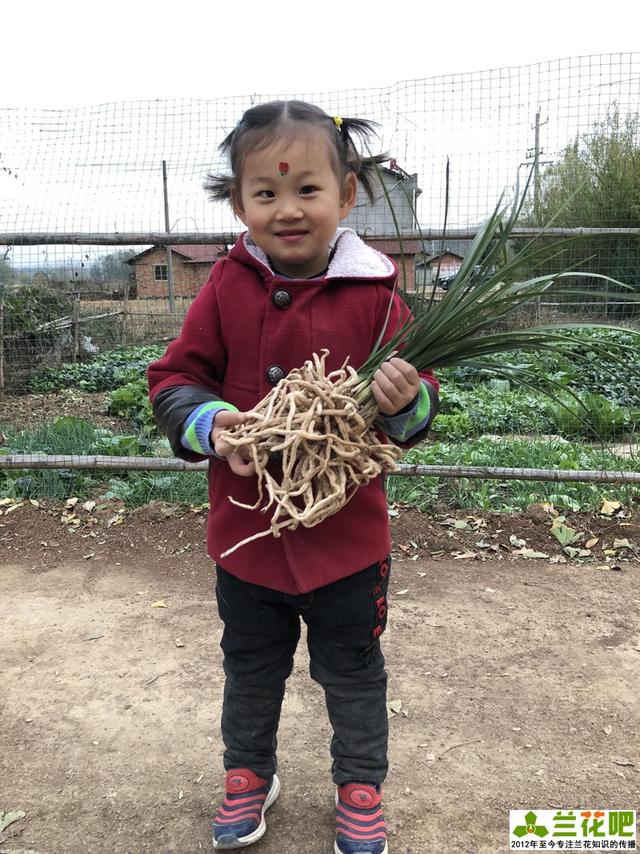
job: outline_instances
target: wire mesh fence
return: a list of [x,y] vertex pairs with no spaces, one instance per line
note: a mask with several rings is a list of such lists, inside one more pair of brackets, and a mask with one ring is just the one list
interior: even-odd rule
[[[380,176],[387,193],[379,187],[373,206],[361,195],[347,222],[377,247],[397,258],[400,252],[387,194],[403,235],[417,238],[403,246],[408,287],[451,278],[463,259],[474,231],[493,209],[501,194],[530,177],[530,198],[523,215],[523,228],[550,223],[557,227],[629,230],[626,236],[591,240],[561,257],[563,263],[640,285],[639,195],[640,105],[640,53],[625,53],[571,58],[528,66],[402,82],[388,88],[295,94],[324,108],[331,114],[353,115],[379,122],[379,148],[391,155]],[[160,322],[159,316],[181,315],[185,302],[199,290],[217,256],[224,253],[241,228],[227,205],[208,201],[201,187],[207,173],[226,170],[216,148],[250,105],[284,95],[279,93],[201,101],[159,101],[104,104],[68,110],[0,109],[3,136],[0,154],[0,240],[6,246],[0,266],[0,282],[6,286],[33,282],[82,295],[82,301],[123,300],[127,283],[128,312],[149,319],[145,336],[157,328],[159,340],[177,328],[174,317]],[[596,317],[604,308],[585,299],[576,312]],[[612,298],[603,311],[615,315]],[[447,230],[442,236],[446,205],[448,209]]]
[[[366,118],[379,123],[379,150],[390,154],[379,176],[375,202],[368,203],[363,193],[346,222],[374,247],[404,264],[407,292],[425,285],[442,297],[462,263],[478,227],[493,210],[500,196],[529,181],[528,196],[512,246],[550,222],[549,241],[582,229],[590,238],[554,257],[553,267],[606,275],[640,289],[640,52],[569,58],[527,66],[401,82],[389,87],[309,93],[264,93],[210,100],[150,101],[104,104],[67,110],[0,109],[0,252],[0,391],[23,392],[44,367],[85,362],[117,348],[165,343],[177,334],[186,309],[218,259],[224,256],[242,228],[227,205],[209,201],[202,187],[207,173],[226,170],[217,147],[249,106],[276,98],[308,100],[334,114]],[[607,320],[636,326],[638,311],[619,301],[614,285],[602,298],[558,299],[552,288],[516,320],[524,325],[571,320]],[[530,428],[540,436],[552,429],[543,423]],[[493,464],[501,464],[497,447]]]

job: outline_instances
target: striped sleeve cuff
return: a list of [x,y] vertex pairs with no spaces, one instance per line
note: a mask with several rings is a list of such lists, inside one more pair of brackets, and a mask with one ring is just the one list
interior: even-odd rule
[[422,381],[420,390],[411,408],[407,412],[403,411],[392,416],[379,415],[377,422],[384,433],[389,437],[401,443],[408,441],[411,437],[423,430],[429,423],[432,409],[431,400],[425,381]]
[[233,405],[220,400],[206,402],[194,409],[185,421],[181,438],[182,446],[191,451],[204,456],[216,456],[215,451],[210,442],[210,437],[215,415],[220,411],[224,410],[238,412],[237,408]]

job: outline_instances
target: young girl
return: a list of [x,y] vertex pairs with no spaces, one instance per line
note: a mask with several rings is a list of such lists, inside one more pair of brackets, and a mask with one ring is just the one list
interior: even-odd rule
[[[332,777],[337,787],[335,854],[384,854],[388,851],[380,790],[387,771],[386,675],[379,640],[386,624],[390,539],[387,507],[381,478],[360,488],[344,508],[314,528],[300,528],[247,544],[219,563],[220,555],[245,538],[269,527],[266,515],[235,507],[228,496],[249,505],[258,501],[254,465],[238,457],[220,434],[236,423],[291,370],[325,347],[329,350],[327,370],[338,369],[347,357],[355,368],[366,360],[389,314],[386,341],[409,314],[407,307],[392,290],[398,272],[392,261],[365,245],[352,230],[337,227],[354,206],[358,180],[371,197],[375,158],[362,157],[355,143],[369,138],[373,126],[366,121],[329,116],[316,106],[297,101],[277,101],[250,108],[220,146],[230,159],[229,175],[210,175],[207,187],[214,199],[228,199],[246,228],[228,255],[214,265],[210,277],[188,311],[180,335],[149,369],[150,394],[157,420],[169,437],[175,454],[187,460],[210,459],[208,549],[217,566],[217,601],[224,629],[221,645],[224,655],[225,684],[221,726],[225,746],[226,794],[212,825],[214,849],[242,848],[256,841],[265,833],[265,813],[281,791],[276,771],[277,731],[285,688],[300,635],[300,617],[307,625],[311,677],[323,686],[332,729]],[[384,364],[374,377],[373,392],[381,414],[376,425],[393,441],[406,448],[423,437],[437,408],[437,382],[429,372],[420,376],[410,364],[397,357]]]

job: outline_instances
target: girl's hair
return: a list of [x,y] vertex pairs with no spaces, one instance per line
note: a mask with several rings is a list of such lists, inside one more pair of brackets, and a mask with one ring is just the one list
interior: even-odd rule
[[325,133],[330,147],[330,156],[334,170],[341,181],[352,171],[365,190],[370,201],[374,201],[372,180],[376,172],[376,165],[390,159],[386,153],[363,156],[356,145],[356,140],[361,143],[369,150],[368,142],[375,134],[375,123],[363,119],[347,118],[335,120],[317,106],[302,101],[293,100],[289,101],[273,101],[253,107],[246,111],[232,132],[224,139],[219,148],[221,152],[229,157],[232,175],[208,173],[204,187],[213,201],[230,199],[231,189],[239,189],[244,161],[250,152],[266,147],[279,134],[285,137],[294,137],[299,129],[296,125],[306,125],[306,130],[317,129]]

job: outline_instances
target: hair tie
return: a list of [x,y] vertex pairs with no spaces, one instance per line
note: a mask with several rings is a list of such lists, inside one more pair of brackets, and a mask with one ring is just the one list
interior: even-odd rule
[[333,121],[336,127],[339,132],[341,131],[341,127],[343,123],[343,119],[339,116],[333,116]]

